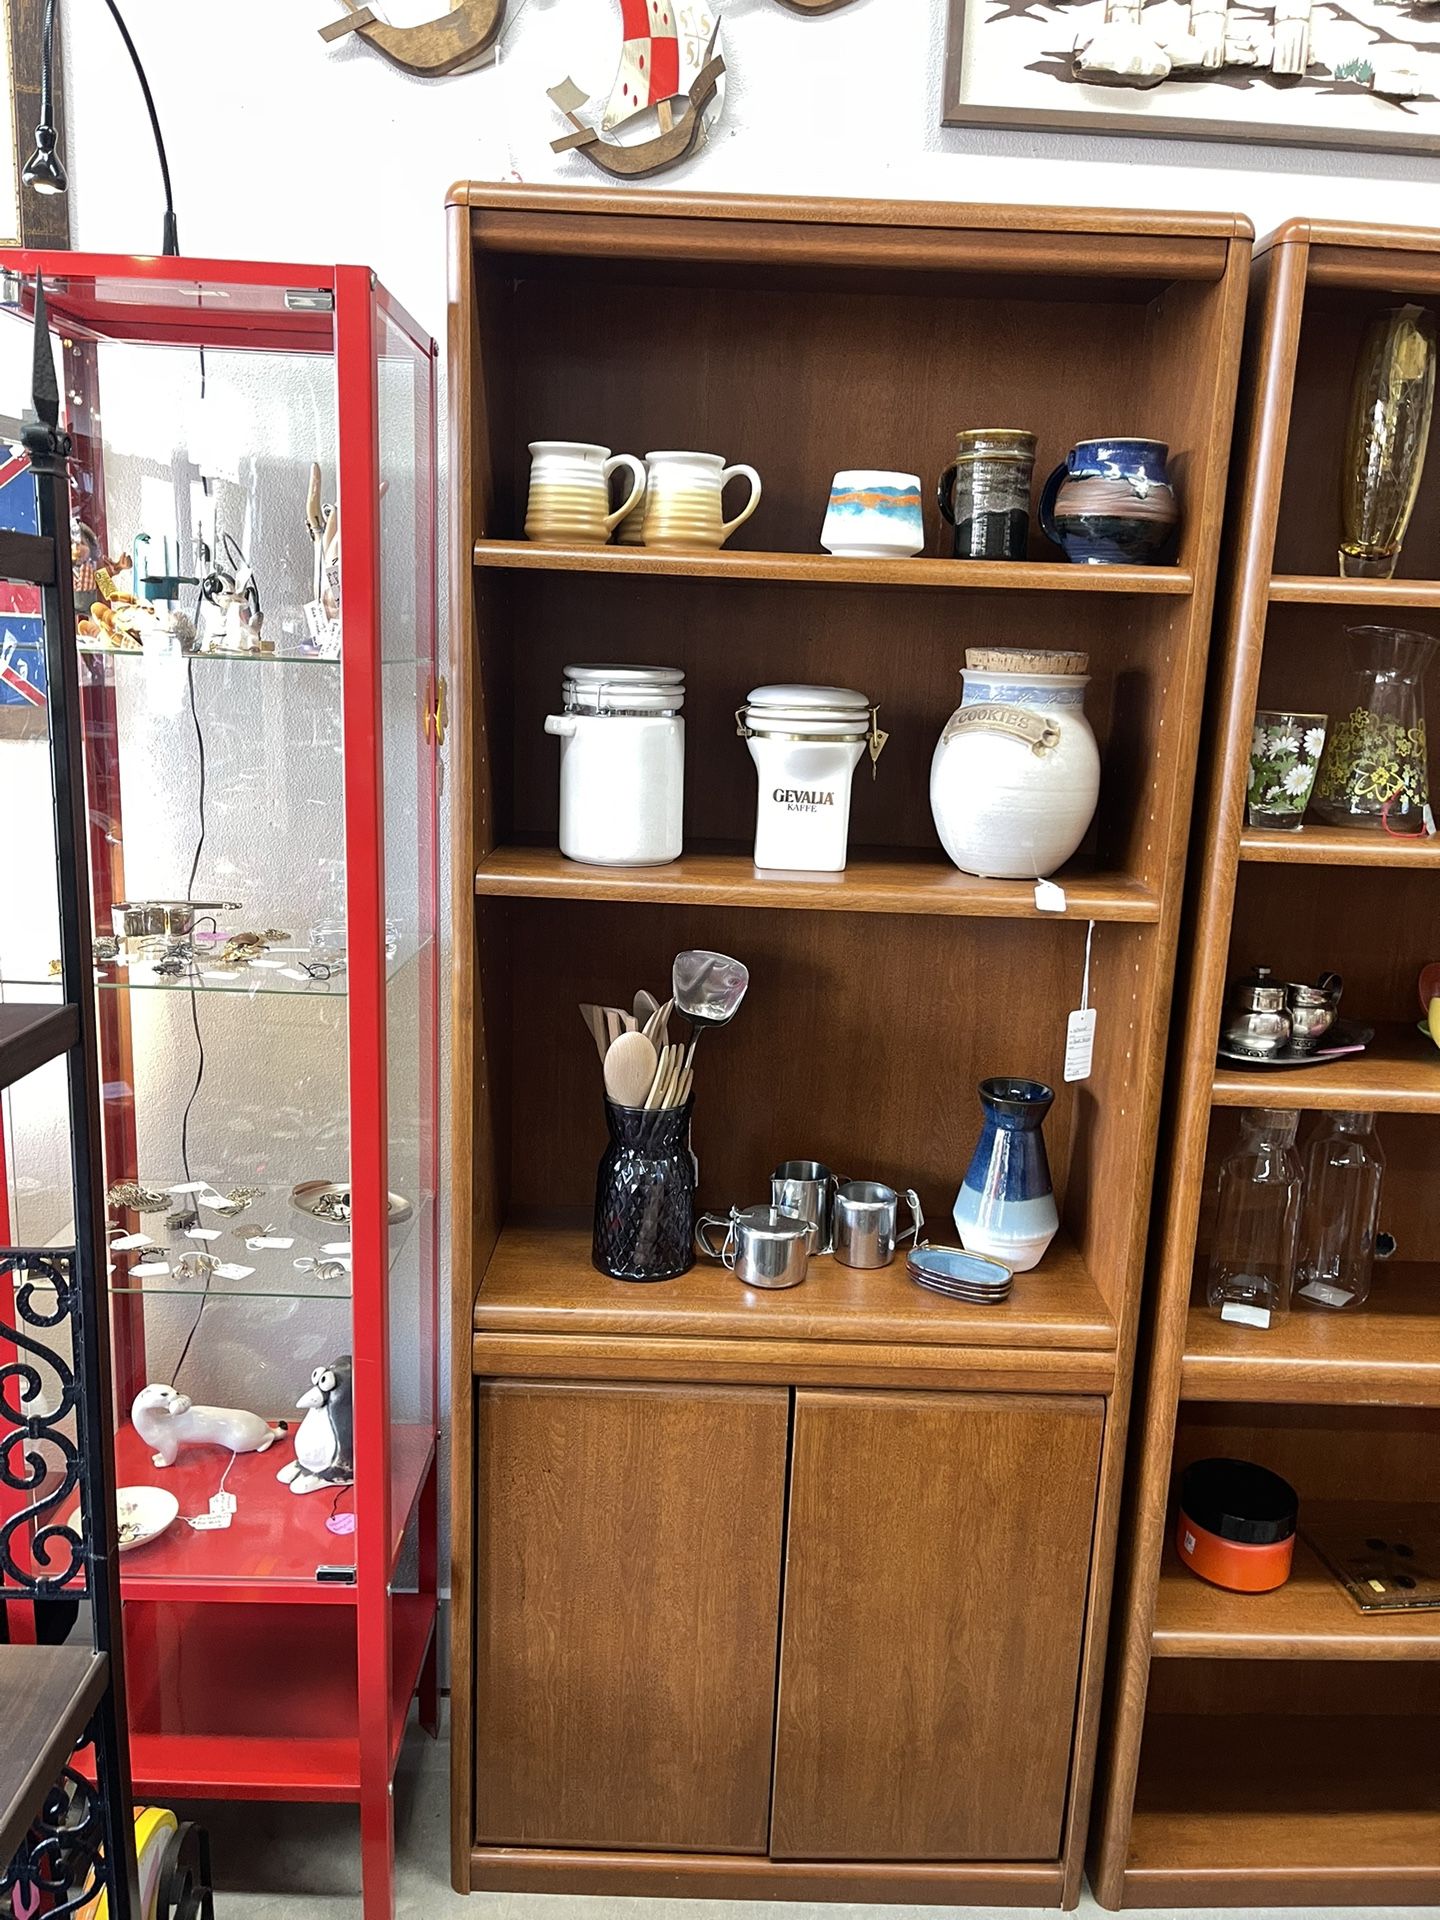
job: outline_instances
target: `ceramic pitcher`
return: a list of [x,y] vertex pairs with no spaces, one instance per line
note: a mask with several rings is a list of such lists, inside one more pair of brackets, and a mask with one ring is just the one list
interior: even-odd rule
[[1178,525],[1179,511],[1168,471],[1168,447],[1162,442],[1135,438],[1106,438],[1078,442],[1049,476],[1042,491],[1038,514],[1042,531],[1073,561],[1085,564],[1147,564],[1161,558]]
[[[648,480],[639,532],[644,546],[655,551],[718,550],[755,511],[761,499],[762,483],[756,469],[743,463],[727,466],[722,455],[688,451],[652,451],[646,455]],[[751,495],[742,510],[727,522],[723,516],[722,492],[731,479],[742,477],[750,481]],[[636,514],[622,524],[621,542],[634,543]]]
[[[532,464],[525,528],[526,538],[536,543],[558,546],[606,544],[614,527],[642,498],[646,485],[646,470],[636,455],[614,454],[606,447],[589,443],[540,440],[529,445]],[[629,494],[615,511],[610,511],[609,482],[612,474],[622,468],[629,471],[633,483]]]

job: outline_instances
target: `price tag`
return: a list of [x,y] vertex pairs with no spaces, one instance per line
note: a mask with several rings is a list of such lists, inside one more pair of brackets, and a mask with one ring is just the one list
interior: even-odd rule
[[236,1496],[232,1493],[223,1490],[210,1497],[209,1510],[212,1515],[224,1515],[228,1518],[238,1510],[238,1502]]
[[307,634],[312,642],[319,642],[326,634],[328,623],[324,608],[319,601],[312,600],[304,605],[303,612]]
[[253,1267],[233,1262],[221,1262],[214,1270],[215,1277],[225,1280],[236,1281],[244,1279],[253,1274],[255,1270]]
[[131,1267],[130,1272],[132,1278],[156,1277],[165,1276],[170,1273],[170,1268],[167,1262],[163,1261],[139,1263]]
[[228,1512],[212,1512],[188,1518],[188,1524],[195,1530],[212,1530],[229,1528],[232,1515]]
[[208,1241],[222,1237],[222,1230],[210,1228],[197,1227],[184,1230],[184,1237],[193,1240]]
[[142,1231],[119,1236],[110,1243],[112,1251],[123,1251],[142,1248],[150,1249],[153,1245],[150,1236]]
[[1036,881],[1034,895],[1036,908],[1041,911],[1064,913],[1067,909],[1067,899],[1063,888],[1049,880]]
[[1318,1279],[1313,1279],[1299,1289],[1301,1297],[1312,1299],[1324,1306],[1332,1308],[1339,1308],[1349,1305],[1353,1296],[1349,1291],[1331,1285]]
[[330,1255],[350,1255],[352,1251],[352,1243],[348,1240],[342,1242],[338,1241],[323,1244],[320,1249],[323,1254]]
[[258,956],[250,962],[251,969],[270,970],[280,969],[284,967],[284,962],[268,957]]
[[166,1190],[171,1193],[176,1194],[204,1193],[212,1190],[207,1182],[200,1181],[171,1184]]
[[252,1251],[261,1250],[288,1250],[294,1243],[293,1237],[269,1236],[255,1236],[246,1239],[246,1247]]
[[1221,1307],[1220,1318],[1224,1321],[1241,1324],[1263,1329],[1268,1329],[1271,1323],[1271,1314],[1270,1309],[1237,1302],[1227,1302]]
[[1436,828],[1433,812],[1429,801],[1424,804],[1422,816],[1425,831],[1428,836],[1435,836]]
[[1084,1081],[1091,1074],[1097,1015],[1096,1008],[1073,1011],[1068,1018],[1063,1077],[1066,1082]]

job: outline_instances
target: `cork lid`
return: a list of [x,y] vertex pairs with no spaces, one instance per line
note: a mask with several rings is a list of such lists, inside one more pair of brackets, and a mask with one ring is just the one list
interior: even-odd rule
[[967,648],[964,656],[967,669],[985,672],[1054,675],[1081,675],[1089,672],[1089,656],[1086,652],[1075,651],[1001,647],[997,648]]

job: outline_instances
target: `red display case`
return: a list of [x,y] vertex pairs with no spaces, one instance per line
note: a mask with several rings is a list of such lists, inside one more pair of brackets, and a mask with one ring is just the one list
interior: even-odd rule
[[[445,717],[435,654],[434,345],[365,269],[18,251],[3,255],[0,413],[18,412],[38,270],[63,358],[80,606],[83,698],[102,1059],[119,1486],[159,1486],[177,1496],[180,1517],[121,1564],[135,1793],[359,1803],[366,1916],[393,1910],[392,1776],[412,1700],[429,1732],[436,1728],[437,754]],[[157,1466],[128,1413],[146,1383],[172,1384],[198,1404],[246,1408],[289,1428],[263,1453],[186,1445],[172,1467]],[[313,1371],[352,1356],[354,1480],[297,1494],[276,1473],[292,1461]],[[67,1200],[45,1161],[44,1075],[23,1082],[30,1111],[3,1113],[11,1144],[0,1202],[19,1237],[51,1238]],[[55,911],[35,871],[33,897],[0,928],[0,995],[33,1000],[49,981]],[[23,720],[0,707],[0,807],[24,812]],[[193,903],[189,934],[123,932],[117,902]],[[229,1525],[191,1526],[233,1494]]]

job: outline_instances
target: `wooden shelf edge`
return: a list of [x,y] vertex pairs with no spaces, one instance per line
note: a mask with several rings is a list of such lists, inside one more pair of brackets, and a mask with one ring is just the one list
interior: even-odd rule
[[0,1645],[0,1713],[7,1731],[0,1757],[0,1861],[9,1862],[69,1759],[100,1698],[108,1676],[108,1656],[82,1647]]
[[1241,833],[1239,846],[1242,863],[1317,865],[1343,867],[1440,868],[1440,836],[1405,838],[1362,830],[1307,825],[1297,832],[1244,828]]
[[1184,1567],[1174,1547],[1172,1527],[1162,1562],[1152,1639],[1152,1658],[1267,1660],[1362,1660],[1419,1661],[1440,1659],[1440,1614],[1423,1612],[1364,1614],[1302,1536],[1297,1542],[1291,1579],[1273,1594],[1229,1594],[1200,1580]]
[[1440,609],[1440,581],[1392,580],[1358,580],[1324,576],[1276,575],[1270,580],[1269,597],[1272,604],[1287,604]]
[[[1318,1906],[1427,1906],[1440,1900],[1440,1864],[1431,1871],[1379,1865],[1352,1868],[1302,1865],[1291,1867],[1252,1866],[1132,1865],[1125,1869],[1120,1907],[1126,1909],[1275,1906],[1306,1909]],[[1217,1830],[1217,1848],[1224,1844],[1223,1834]]]
[[1408,1113],[1440,1113],[1440,1050],[1421,1036],[1417,1024],[1376,1023],[1374,1040],[1365,1052],[1299,1069],[1268,1071],[1258,1067],[1246,1069],[1217,1065],[1212,1082],[1212,1105],[1223,1107],[1269,1107],[1305,1110],[1355,1110]]
[[503,845],[484,859],[475,872],[476,896],[646,904],[1004,919],[1059,923],[1087,920],[1148,925],[1160,919],[1160,899],[1144,884],[1125,875],[1056,874],[1067,901],[1063,914],[1036,907],[1033,881],[985,879],[962,873],[937,853],[932,857],[878,856],[864,849],[855,851],[847,868],[839,873],[794,873],[758,870],[748,853],[698,850],[666,865],[638,868],[594,866],[567,860],[554,848]]
[[852,559],[823,553],[732,551],[665,553],[629,546],[547,546],[523,540],[481,539],[474,546],[476,568],[534,572],[579,572],[635,578],[691,578],[722,582],[759,582],[808,586],[1051,592],[1098,592],[1186,597],[1194,592],[1194,573],[1176,566],[1085,566],[1063,561],[985,562],[918,556],[906,559]]
[[471,1891],[688,1897],[725,1899],[844,1900],[904,1904],[1059,1906],[1065,1876],[1060,1863],[933,1863],[809,1862],[740,1855],[629,1853],[479,1845],[470,1854]]

